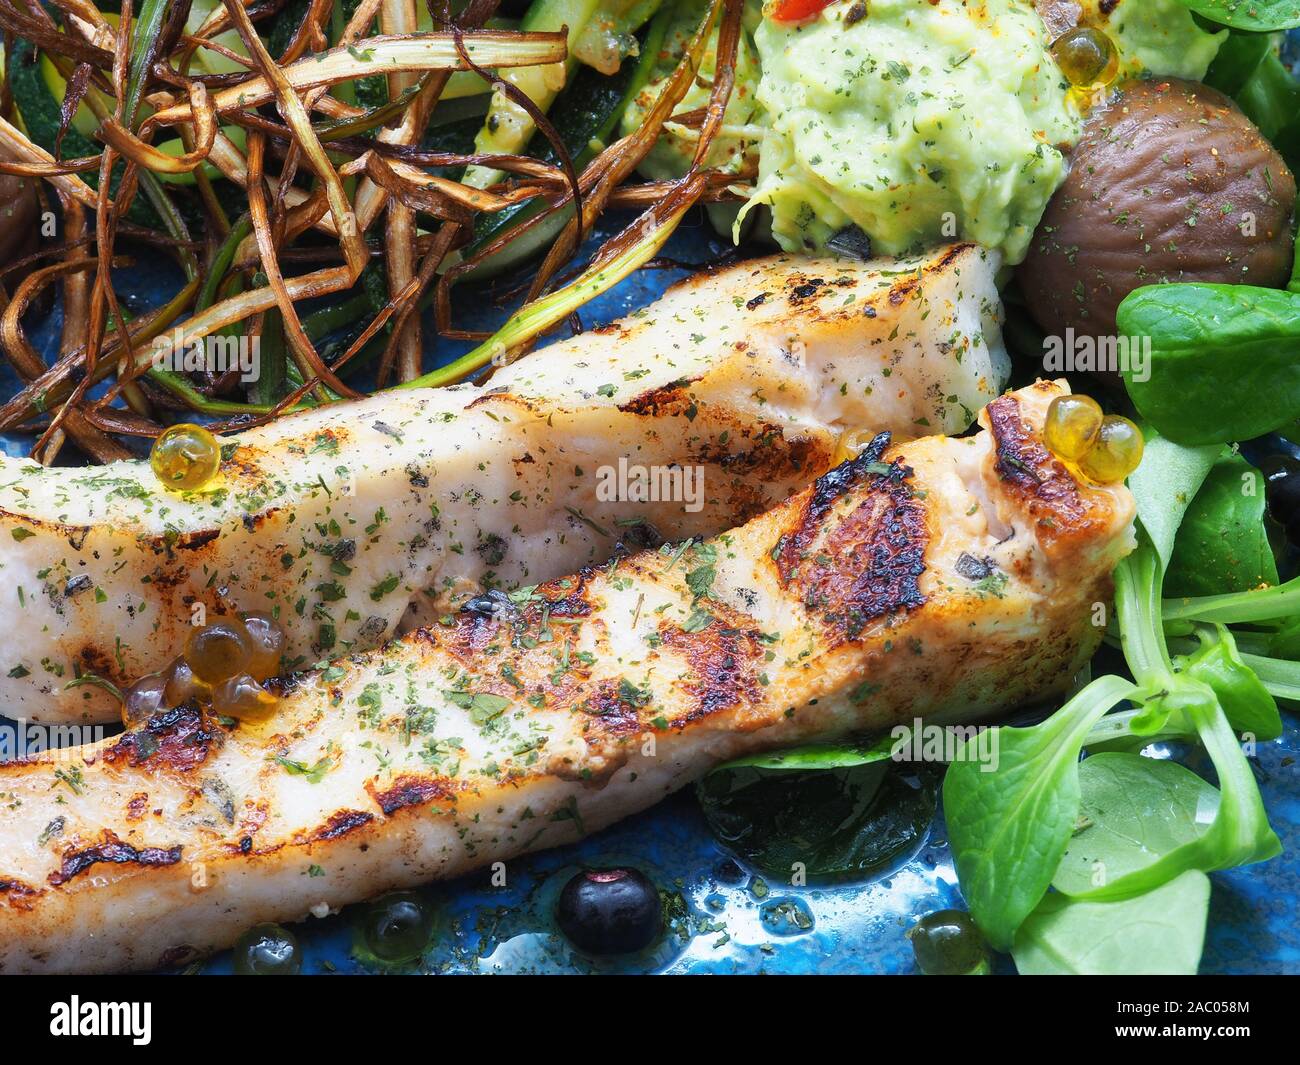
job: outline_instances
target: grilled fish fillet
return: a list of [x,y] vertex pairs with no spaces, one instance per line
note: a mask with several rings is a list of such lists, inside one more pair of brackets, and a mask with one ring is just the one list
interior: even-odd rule
[[[167,494],[142,461],[90,469],[43,469],[31,462],[0,459],[0,604],[7,632],[0,650],[0,715],[57,723],[112,720],[118,707],[102,688],[66,684],[85,672],[125,685],[177,656],[193,621],[232,611],[274,611],[286,632],[290,667],[375,646],[392,635],[414,599],[418,624],[443,612],[433,595],[479,584],[512,588],[568,573],[609,556],[618,537],[639,517],[666,539],[713,535],[764,511],[828,469],[842,429],[892,430],[897,438],[962,431],[1005,384],[1007,365],[1000,339],[994,258],[972,245],[954,245],[920,259],[858,262],[776,256],[693,278],[626,319],[546,348],[496,373],[486,385],[390,393],[291,417],[229,438],[221,490],[201,495]],[[694,500],[682,489],[638,499],[651,467],[696,479]]]
[[932,437],[889,447],[884,437],[777,508],[722,536],[627,557],[487,603],[479,600],[447,621],[290,681],[278,710],[268,721],[227,733],[188,707],[160,714],[140,729],[86,749],[73,761],[53,755],[0,767],[5,826],[0,843],[0,972],[106,971],[168,965],[226,946],[253,923],[285,921],[574,839],[656,802],[728,757],[925,717],[941,721],[986,716],[1063,689],[1099,643],[1090,605],[1109,598],[1111,568],[1132,546],[1133,501],[1125,487],[1080,483],[1044,450],[1039,435],[1047,404],[1062,386],[1042,383],[995,400],[980,417],[988,431],[963,439]]

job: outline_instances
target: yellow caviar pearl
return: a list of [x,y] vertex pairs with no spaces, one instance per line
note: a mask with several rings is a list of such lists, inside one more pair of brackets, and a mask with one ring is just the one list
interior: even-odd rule
[[1102,410],[1098,403],[1086,395],[1064,395],[1054,399],[1049,406],[1044,426],[1044,443],[1056,456],[1069,461],[1079,461],[1094,445],[1104,418]]
[[150,453],[150,463],[155,474],[165,487],[174,491],[198,491],[208,485],[217,475],[221,459],[220,446],[216,438],[211,432],[199,425],[184,423],[168,427],[156,440]]
[[1050,52],[1072,87],[1085,88],[1108,84],[1115,80],[1119,69],[1119,54],[1113,42],[1103,31],[1090,27],[1079,27],[1064,34],[1052,44]]
[[246,720],[255,720],[266,717],[276,708],[278,701],[275,695],[264,688],[249,674],[241,674],[231,677],[217,686],[213,692],[212,707],[215,714]]
[[242,620],[235,618],[220,618],[206,626],[193,629],[187,639],[184,658],[195,677],[204,684],[214,686],[232,677],[247,672],[253,652],[249,635]]
[[1103,419],[1095,445],[1079,460],[1079,468],[1091,479],[1100,483],[1113,483],[1122,481],[1138,467],[1144,450],[1144,441],[1139,427],[1128,419],[1119,416],[1109,415]]

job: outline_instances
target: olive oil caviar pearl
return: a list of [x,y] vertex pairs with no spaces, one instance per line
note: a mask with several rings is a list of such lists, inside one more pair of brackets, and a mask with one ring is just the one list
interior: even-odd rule
[[1128,419],[1118,416],[1110,415],[1102,420],[1096,443],[1079,461],[1079,467],[1088,477],[1100,483],[1113,483],[1122,481],[1138,467],[1144,450],[1144,441],[1139,427]]
[[1111,38],[1100,30],[1090,27],[1079,27],[1064,34],[1051,45],[1050,52],[1071,86],[1077,88],[1089,88],[1100,85],[1107,85],[1115,80],[1119,69],[1119,54]]
[[151,468],[164,487],[173,491],[200,491],[216,478],[221,463],[221,449],[216,437],[208,430],[196,424],[183,423],[169,427],[158,436],[151,450],[150,457]]
[[1044,426],[1044,443],[1056,456],[1072,461],[1078,461],[1095,445],[1104,416],[1102,409],[1096,401],[1085,395],[1066,395],[1055,398],[1049,406]]
[[925,975],[967,975],[988,972],[988,948],[969,914],[956,910],[942,910],[925,915],[907,934],[912,946],[918,969]]
[[209,685],[215,685],[247,671],[251,656],[250,639],[243,622],[236,618],[224,618],[192,631],[187,639],[184,657],[197,678]]
[[284,642],[283,630],[269,614],[251,613],[242,617],[219,618],[210,624],[193,630],[187,639],[185,653],[172,661],[163,671],[142,677],[123,694],[122,718],[127,728],[141,725],[156,713],[193,701],[224,717],[259,720],[268,717],[278,705],[278,697],[261,684],[278,673]]
[[1049,406],[1044,424],[1043,441],[1050,451],[1058,458],[1076,465],[1081,472],[1097,483],[1120,483],[1139,466],[1144,448],[1144,441],[1139,427],[1127,418],[1114,415],[1103,415],[1100,406],[1089,397],[1081,395],[1067,395],[1055,398]]

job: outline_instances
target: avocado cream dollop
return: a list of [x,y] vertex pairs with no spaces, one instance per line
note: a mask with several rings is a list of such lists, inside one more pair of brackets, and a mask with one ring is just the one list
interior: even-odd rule
[[[968,239],[1001,251],[1009,264],[1024,259],[1033,230],[1067,169],[1063,152],[1080,137],[1083,108],[1048,52],[1054,35],[1029,0],[872,0],[833,3],[808,22],[783,24],[765,16],[754,35],[762,72],[756,96],[764,111],[759,180],[745,210],[764,204],[771,208],[773,236],[787,250],[820,250],[839,231],[854,225],[867,234],[876,253],[897,255],[941,240]],[[1118,46],[1125,72],[1203,76],[1221,37],[1203,32],[1176,0],[1130,0],[1096,17]],[[1084,23],[1099,2],[1084,0]]]

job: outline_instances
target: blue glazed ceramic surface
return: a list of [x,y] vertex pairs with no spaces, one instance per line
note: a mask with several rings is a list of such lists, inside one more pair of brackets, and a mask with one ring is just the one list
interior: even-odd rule
[[[576,845],[510,862],[500,887],[485,872],[426,890],[439,912],[439,930],[426,957],[401,971],[437,973],[576,973],[598,971],[689,973],[910,973],[915,970],[905,931],[924,912],[963,905],[939,816],[919,856],[884,880],[832,887],[798,888],[759,877],[738,865],[709,834],[692,793],[685,792]],[[1283,855],[1263,865],[1215,875],[1211,917],[1201,971],[1209,973],[1300,973],[1300,930],[1294,915],[1300,892],[1300,777],[1294,763],[1300,748],[1300,718],[1286,713],[1284,737],[1261,747],[1254,763],[1270,818],[1286,849]],[[573,956],[550,918],[561,886],[579,867],[630,864],[647,873],[670,897],[668,935],[645,954],[610,966]],[[384,971],[360,959],[354,945],[353,912],[297,925],[308,973]],[[586,323],[604,322],[650,301],[684,270],[644,270],[583,310]],[[122,271],[117,288],[135,312],[157,304],[176,282],[160,263]],[[723,249],[698,215],[670,244],[667,252],[688,263],[709,259]],[[29,327],[38,347],[58,335],[58,310]],[[202,972],[229,973],[230,957],[224,954],[200,966]],[[5,452],[23,455],[31,440],[0,436]],[[0,368],[0,389],[7,395],[17,384],[7,367]],[[439,362],[448,361],[464,349],[450,343],[439,347]],[[473,326],[485,325],[484,314],[463,320]],[[1014,971],[1005,957],[998,968]]]

